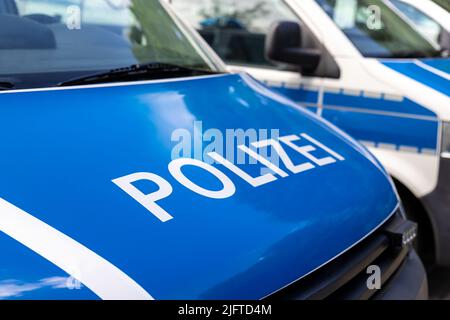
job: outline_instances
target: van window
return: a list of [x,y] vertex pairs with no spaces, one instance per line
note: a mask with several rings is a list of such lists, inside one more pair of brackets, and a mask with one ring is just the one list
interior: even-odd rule
[[427,38],[432,40],[435,45],[439,45],[441,32],[443,32],[443,27],[430,17],[420,10],[408,3],[404,2],[400,0],[390,0],[415,26],[419,32]]
[[363,55],[367,57],[388,58],[408,58],[437,57],[442,55],[441,51],[429,41],[422,36],[413,26],[399,15],[396,10],[391,9],[392,4],[382,0],[315,0],[331,18]]
[[241,65],[250,65],[264,67],[274,66],[265,59],[265,42],[266,36],[272,24],[281,20],[299,20],[282,0],[244,0],[170,0],[176,10],[190,23],[194,26],[219,55],[223,60],[230,64]]

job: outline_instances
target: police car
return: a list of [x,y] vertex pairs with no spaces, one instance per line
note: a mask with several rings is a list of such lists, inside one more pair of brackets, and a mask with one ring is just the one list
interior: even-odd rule
[[118,2],[99,0],[80,3],[76,1],[0,0],[0,130],[1,140],[0,175],[0,299],[259,299],[263,298],[294,299],[423,299],[427,297],[427,278],[422,263],[411,246],[418,225],[405,219],[392,181],[377,160],[363,147],[336,128],[245,74],[229,74],[220,60],[196,33],[182,23],[164,3],[157,1]]
[[172,0],[173,4],[188,22],[192,23],[234,71],[245,71],[274,89],[290,98],[319,116],[330,121],[364,144],[381,162],[395,180],[409,217],[420,223],[422,232],[416,245],[428,264],[450,265],[450,141],[450,61],[447,49],[423,37],[390,1],[378,0],[254,0],[242,2],[232,0],[200,1],[193,5],[184,0]]

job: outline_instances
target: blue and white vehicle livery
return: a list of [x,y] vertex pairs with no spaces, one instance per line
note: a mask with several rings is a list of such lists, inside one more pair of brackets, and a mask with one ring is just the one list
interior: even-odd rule
[[[111,1],[86,1],[79,7],[76,1],[0,1],[0,133],[1,139],[0,176],[0,299],[259,299],[267,297],[306,299],[422,299],[427,297],[427,281],[423,265],[411,246],[417,226],[404,218],[392,181],[377,160],[361,146],[342,132],[246,75],[226,73],[224,65],[196,34],[182,23],[164,4],[157,1],[134,0],[124,6],[113,5]],[[226,143],[226,153],[210,147],[211,132],[226,132],[231,129],[258,130],[256,138]],[[183,137],[188,146],[181,157],[173,156]],[[242,164],[231,159],[238,149],[248,157]],[[265,130],[279,134],[267,136],[259,134]],[[270,149],[270,158],[264,153],[261,149]]]
[[[417,247],[428,264],[450,265],[450,119],[450,61],[447,47],[423,37],[412,23],[388,0],[251,0],[247,1],[223,0],[210,0],[196,1],[194,5],[184,0],[171,0],[173,4],[188,22],[194,25],[234,72],[244,71],[313,112],[336,125],[368,147],[395,180],[408,216],[418,222],[422,231],[418,239]],[[443,31],[441,39],[448,38],[448,32]]]

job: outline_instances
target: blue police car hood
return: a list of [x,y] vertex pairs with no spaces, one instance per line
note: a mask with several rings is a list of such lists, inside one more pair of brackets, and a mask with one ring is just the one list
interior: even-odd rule
[[[0,267],[0,298],[153,298],[158,299],[193,298],[262,298],[310,273],[359,242],[384,222],[399,204],[392,186],[374,158],[364,149],[336,129],[245,75],[219,75],[186,79],[134,84],[86,87],[0,94],[0,131],[2,156],[0,160],[0,244],[3,256]],[[234,183],[235,193],[222,199],[212,199],[194,192],[176,180],[167,170],[175,147],[186,133],[194,130],[198,133],[192,139],[193,153],[212,142],[198,134],[212,128],[225,134],[227,129],[279,129],[279,137],[303,134],[334,151],[334,155],[306,139],[294,143],[314,145],[316,158],[332,157],[333,162],[294,174],[281,160],[278,167],[288,174],[264,185],[254,187],[221,164],[213,164]],[[156,203],[174,218],[164,223],[115,184],[112,180],[138,172],[153,173],[170,184],[174,191]],[[221,186],[212,174],[195,167],[186,167],[183,173],[202,188],[218,190]],[[282,145],[294,165],[308,160],[293,149]],[[145,194],[155,193],[155,186],[142,181],[134,186]],[[256,177],[255,164],[245,163],[237,167]]]
[[389,60],[382,60],[381,63],[390,68],[402,74],[435,90],[448,96],[450,96],[450,58],[442,58],[440,59],[427,59],[401,60],[397,59]]

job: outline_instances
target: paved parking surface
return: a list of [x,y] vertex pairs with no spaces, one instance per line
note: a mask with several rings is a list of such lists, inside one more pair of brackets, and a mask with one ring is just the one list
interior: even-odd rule
[[446,300],[450,300],[450,268],[437,268],[429,272],[429,281],[430,297],[431,299]]

